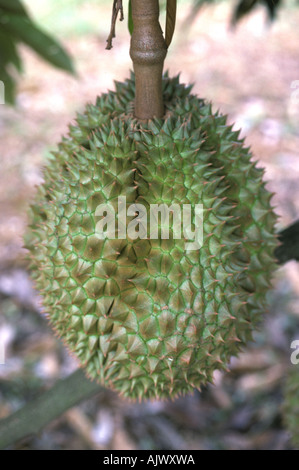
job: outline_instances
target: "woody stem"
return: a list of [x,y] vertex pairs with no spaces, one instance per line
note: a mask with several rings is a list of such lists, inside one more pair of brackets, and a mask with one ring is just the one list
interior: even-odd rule
[[135,75],[135,117],[142,119],[150,119],[154,117],[163,117],[164,113],[164,107],[162,91],[162,78],[164,61],[167,53],[167,49],[159,21],[159,0],[132,0],[132,15],[134,28],[131,40],[130,54],[133,64]]

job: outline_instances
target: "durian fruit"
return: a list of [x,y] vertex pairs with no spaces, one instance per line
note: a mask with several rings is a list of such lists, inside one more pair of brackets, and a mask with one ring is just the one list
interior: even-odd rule
[[[133,117],[134,74],[123,83],[116,83],[116,90],[98,97],[95,105],[89,104],[62,140],[45,171],[43,184],[38,189],[35,201],[31,208],[30,227],[26,236],[26,245],[30,252],[32,272],[50,322],[67,347],[78,359],[89,377],[131,399],[163,399],[187,393],[211,381],[215,370],[226,369],[229,362],[252,337],[252,332],[267,307],[265,298],[275,266],[273,251],[277,244],[274,227],[276,218],[270,203],[271,195],[265,188],[262,170],[257,167],[239,134],[226,123],[227,117],[211,110],[211,105],[191,93],[191,88],[179,83],[179,78],[163,77],[163,95],[167,112],[163,119],[154,119],[143,122]],[[111,204],[117,213],[119,196],[126,197],[127,208],[132,204],[143,204],[149,212],[151,204],[203,205],[203,245],[198,250],[187,250],[185,238],[176,239],[171,226],[169,239],[140,238],[101,239],[96,228],[100,218],[96,209],[102,204]],[[127,217],[127,226],[136,216]]]

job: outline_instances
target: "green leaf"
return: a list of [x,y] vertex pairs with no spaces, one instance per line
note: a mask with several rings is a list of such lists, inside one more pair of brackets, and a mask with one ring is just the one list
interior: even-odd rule
[[19,0],[0,0],[0,8],[4,9],[2,10],[8,11],[19,14],[23,15],[28,16],[26,10],[22,4]]
[[166,45],[168,48],[170,44],[172,39],[175,28],[176,18],[177,0],[167,0],[166,21],[166,26],[165,39]]
[[7,73],[5,69],[1,69],[0,72],[0,78],[1,80],[4,84],[4,92],[5,103],[10,104],[14,104],[15,102],[15,82],[11,76]]
[[16,46],[16,42],[13,37],[7,33],[3,33],[0,29],[0,77],[1,75],[1,68],[4,68],[7,64],[12,63],[20,73],[22,70],[22,62],[17,50]]
[[258,0],[240,0],[233,13],[232,23],[233,25],[239,21],[243,16],[247,14],[255,7],[258,2]]
[[254,0],[240,0],[233,12],[231,23],[234,26],[239,20],[252,11],[255,7],[261,3],[267,8],[270,21],[275,19],[276,12],[279,6],[280,6],[281,0],[260,0],[262,1]]
[[22,41],[29,46],[43,58],[55,66],[71,73],[75,73],[72,62],[69,56],[62,46],[53,38],[39,29],[30,19],[13,14],[7,14],[4,19],[2,17],[2,28],[4,29],[17,39]]
[[128,27],[130,34],[131,35],[132,35],[134,27],[133,22],[132,11],[132,7],[131,0],[129,0],[128,7]]

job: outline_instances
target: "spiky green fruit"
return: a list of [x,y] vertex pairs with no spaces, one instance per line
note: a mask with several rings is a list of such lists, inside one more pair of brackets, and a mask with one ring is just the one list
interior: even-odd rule
[[[167,111],[165,119],[156,119],[141,123],[133,117],[134,76],[128,81],[116,84],[116,91],[100,96],[94,105],[88,105],[84,113],[77,117],[77,124],[70,127],[69,137],[63,139],[45,171],[45,182],[39,189],[31,213],[30,229],[26,237],[26,244],[31,253],[33,274],[51,323],[69,349],[80,361],[89,376],[131,398],[166,398],[186,393],[210,381],[215,370],[225,368],[229,360],[251,337],[252,330],[265,309],[265,296],[275,266],[273,252],[276,242],[274,233],[275,215],[270,204],[271,195],[265,188],[262,170],[257,168],[243,142],[226,122],[226,117],[212,112],[211,106],[190,93],[190,88],[179,83],[179,79],[164,77],[164,95]],[[175,238],[171,229],[169,239],[153,238],[100,239],[97,230],[98,217],[97,209],[102,203],[112,205],[117,213],[119,196],[126,196],[127,207],[135,203],[143,204],[149,210],[152,204],[203,205],[203,246],[196,250],[186,250],[186,240]]]

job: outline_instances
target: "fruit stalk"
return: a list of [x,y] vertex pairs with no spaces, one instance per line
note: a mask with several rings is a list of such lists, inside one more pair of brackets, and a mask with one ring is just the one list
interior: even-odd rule
[[154,117],[163,117],[164,113],[164,107],[162,91],[162,78],[164,61],[167,53],[167,49],[159,21],[159,0],[132,0],[132,15],[134,28],[131,40],[130,54],[133,64],[135,75],[136,86],[135,97],[135,117],[142,119],[151,119]]

